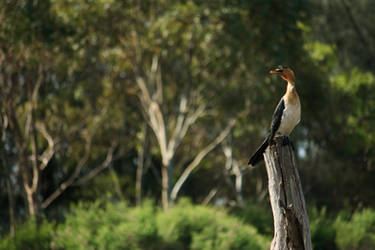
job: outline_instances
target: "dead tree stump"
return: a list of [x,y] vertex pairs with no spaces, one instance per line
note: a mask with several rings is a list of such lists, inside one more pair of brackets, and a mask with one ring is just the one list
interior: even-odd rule
[[294,153],[290,144],[283,145],[284,138],[277,137],[273,144],[268,147],[264,154],[265,161],[268,177],[268,184],[269,194],[274,220],[274,236],[270,250],[312,250],[312,246],[310,234],[308,218],[306,210],[304,197],[298,172],[295,163]]

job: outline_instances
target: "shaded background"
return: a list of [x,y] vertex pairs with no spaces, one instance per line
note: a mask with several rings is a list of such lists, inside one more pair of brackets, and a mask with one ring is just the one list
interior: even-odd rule
[[[0,105],[1,127],[0,229],[6,243],[34,217],[39,225],[45,221],[64,225],[66,216],[75,205],[96,202],[114,204],[126,202],[128,209],[138,206],[145,200],[151,200],[155,209],[173,207],[181,197],[188,197],[192,204],[225,207],[227,212],[254,226],[266,237],[272,237],[272,221],[267,192],[267,179],[263,164],[248,170],[247,161],[267,133],[273,111],[285,89],[285,84],[281,79],[268,75],[269,70],[280,64],[289,66],[295,71],[297,88],[302,102],[302,120],[290,137],[295,142],[297,162],[311,218],[315,249],[369,249],[374,246],[375,226],[375,181],[374,148],[375,136],[375,38],[374,18],[375,2],[370,0],[250,1],[179,1],[163,0],[127,1],[105,0],[80,1],[64,0],[5,0],[0,2]],[[365,229],[361,238],[347,240],[359,244],[350,246],[342,240],[356,233],[356,227]],[[62,243],[55,243],[60,247],[74,249]],[[152,249],[139,245],[128,248]],[[183,247],[190,250],[190,240]]]

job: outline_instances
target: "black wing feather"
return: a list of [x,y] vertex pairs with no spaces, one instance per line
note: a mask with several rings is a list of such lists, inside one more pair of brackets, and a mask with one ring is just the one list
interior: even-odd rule
[[263,159],[263,154],[268,146],[269,142],[269,135],[263,142],[261,145],[257,150],[251,157],[248,163],[250,165],[254,166]]
[[276,132],[280,126],[283,113],[283,112],[285,108],[284,99],[282,98],[277,106],[275,111],[272,117],[271,130],[269,136],[265,139],[261,145],[257,150],[252,156],[250,159],[248,164],[254,166],[260,161],[263,159],[263,154],[268,146],[271,139],[272,140],[273,139]]
[[270,138],[268,139],[272,140],[273,139],[276,132],[280,126],[283,113],[283,112],[285,108],[284,98],[281,98],[280,102],[279,103],[276,108],[272,117],[271,129],[270,134]]

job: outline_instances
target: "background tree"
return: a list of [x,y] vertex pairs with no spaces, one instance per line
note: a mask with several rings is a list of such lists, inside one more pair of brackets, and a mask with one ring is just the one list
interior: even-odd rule
[[[283,63],[293,68],[297,78],[297,86],[302,102],[302,120],[292,137],[296,147],[296,158],[308,206],[318,206],[316,216],[325,220],[314,224],[336,232],[331,222],[341,210],[352,211],[373,206],[374,99],[373,36],[372,1],[335,0],[331,1],[212,1],[186,0],[182,1],[96,0],[92,1],[48,0],[0,1],[0,78],[1,152],[0,204],[1,228],[4,233],[23,222],[32,214],[61,222],[73,204],[103,200],[109,203],[121,200],[140,205],[149,198],[167,207],[185,195],[194,202],[228,207],[237,214],[257,214],[256,219],[250,221],[266,234],[271,230],[258,221],[267,221],[266,214],[255,211],[267,211],[266,173],[262,165],[250,171],[247,167],[248,157],[266,134],[274,108],[286,87],[268,75],[268,69]],[[337,223],[345,225],[357,221],[345,216]],[[327,207],[324,214],[320,207]]]

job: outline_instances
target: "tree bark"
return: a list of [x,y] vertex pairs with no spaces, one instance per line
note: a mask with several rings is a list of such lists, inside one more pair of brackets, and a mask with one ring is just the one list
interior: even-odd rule
[[161,170],[162,172],[162,206],[164,210],[167,210],[169,207],[170,196],[171,178],[171,168],[173,168],[169,165],[163,165]]
[[268,177],[268,186],[270,199],[274,220],[274,236],[270,250],[311,250],[312,246],[309,228],[308,218],[306,210],[304,197],[298,172],[295,164],[295,160],[292,148],[289,144],[283,146],[283,138],[279,137],[275,139],[276,143],[270,145],[264,154],[265,161]]

